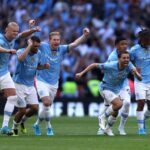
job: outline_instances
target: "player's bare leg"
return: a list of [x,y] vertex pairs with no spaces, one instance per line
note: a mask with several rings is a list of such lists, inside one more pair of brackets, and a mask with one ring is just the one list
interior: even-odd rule
[[33,127],[35,132],[35,135],[41,135],[39,126],[40,122],[44,119],[46,122],[46,126],[47,134],[48,136],[52,136],[54,134],[52,128],[50,121],[50,108],[51,104],[50,97],[48,96],[46,96],[42,98],[43,105],[41,109],[39,109],[39,113],[38,118],[36,122]]
[[20,127],[21,127],[21,131],[24,135],[27,131],[24,124],[26,120],[38,112],[38,105],[36,104],[32,104],[34,105],[30,105],[29,108],[26,109],[26,112],[24,116],[22,117]]
[[26,112],[26,108],[19,108],[17,113],[16,113],[13,121],[13,125],[12,130],[13,132],[13,136],[18,136],[18,126],[20,125],[22,117],[23,117]]
[[102,115],[102,118],[108,118],[108,121],[106,125],[106,128],[104,128],[104,132],[108,135],[112,136],[114,134],[109,134],[109,131],[115,122],[116,120],[116,118],[118,114],[119,109],[122,107],[122,100],[121,102],[120,98],[115,98],[111,103],[111,104],[107,109],[104,115]]

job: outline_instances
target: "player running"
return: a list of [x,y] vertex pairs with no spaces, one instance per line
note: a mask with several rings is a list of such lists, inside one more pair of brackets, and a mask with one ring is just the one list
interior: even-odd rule
[[39,125],[42,120],[45,120],[46,122],[46,133],[49,137],[50,136],[54,134],[52,128],[50,121],[50,107],[52,104],[56,94],[58,87],[58,83],[60,71],[61,63],[65,54],[71,52],[72,48],[73,49],[82,43],[86,41],[89,35],[89,30],[88,28],[84,28],[83,31],[83,35],[77,39],[73,42],[67,45],[62,45],[60,44],[61,40],[61,36],[59,32],[51,32],[49,36],[49,43],[46,43],[42,42],[40,48],[42,55],[42,63],[48,62],[50,65],[51,66],[49,70],[44,70],[38,71],[37,76],[36,84],[37,88],[37,91],[39,96],[42,101],[42,107],[39,111],[38,118],[36,122],[33,126],[35,133],[35,135],[41,135],[40,127]]
[[[131,72],[139,79],[137,80],[142,80],[141,76],[131,62],[129,62],[129,54],[127,51],[123,51],[119,53],[118,54],[118,61],[107,62],[105,63],[100,64],[98,63],[94,63],[90,65],[84,70],[76,75],[77,78],[81,78],[85,73],[95,68],[99,68],[104,71],[104,76],[101,84],[100,85],[100,93],[101,95],[104,99],[105,103],[109,104],[109,106],[106,110],[104,114],[99,118],[99,124],[100,128],[104,130],[104,133],[110,136],[114,136],[113,132],[112,132],[111,128],[116,121],[117,116],[119,111],[123,104],[121,95],[120,94],[121,91],[124,87],[124,82],[126,79],[129,72]],[[107,120],[107,124],[105,124],[106,122],[106,118]]]
[[40,28],[38,27],[19,33],[19,27],[17,23],[15,22],[9,22],[7,26],[4,34],[0,33],[0,90],[3,90],[4,94],[4,95],[7,99],[4,110],[4,116],[1,130],[0,131],[3,134],[9,134],[10,132],[8,125],[11,115],[14,109],[14,106],[16,102],[18,100],[18,96],[17,98],[15,87],[9,72],[8,69],[9,58],[11,54],[15,54],[16,52],[15,48],[14,50],[15,41],[19,38],[26,37],[32,34],[32,33],[40,31]]
[[[120,124],[118,128],[119,134],[122,135],[126,135],[125,129],[125,125],[129,114],[130,103],[131,101],[130,88],[128,83],[128,79],[126,78],[124,82],[124,88],[121,90],[120,94],[122,98],[123,104],[121,111],[121,115]],[[109,56],[107,61],[109,62],[113,61],[117,61],[118,59],[118,53],[124,51],[126,51],[128,47],[128,43],[127,38],[119,36],[121,37],[117,37],[115,41],[115,50],[113,50],[111,54]],[[109,106],[110,105],[105,103],[104,105],[104,109],[100,115],[97,117],[100,118],[101,116]],[[104,133],[104,131],[100,128],[99,127],[97,134],[99,135],[103,135]]]
[[[13,134],[14,136],[18,135],[18,126],[21,122],[22,124],[22,131],[23,133],[27,131],[23,130],[23,122],[33,115],[34,114],[38,112],[38,99],[36,90],[34,86],[34,78],[36,75],[37,68],[38,69],[49,69],[50,65],[46,63],[45,64],[41,64],[40,62],[41,56],[41,52],[38,50],[40,46],[40,40],[38,37],[34,36],[32,36],[28,41],[28,46],[25,48],[19,49],[17,52],[17,65],[16,70],[14,74],[13,79],[15,84],[16,90],[16,92],[19,98],[16,105],[18,107],[18,111],[15,115],[13,122],[13,126],[12,128]],[[29,106],[26,110],[27,105],[29,105]]]
[[[138,130],[138,134],[141,135],[145,135],[146,133],[144,125],[145,119],[147,119],[150,115],[150,68],[150,31],[149,29],[145,29],[141,31],[138,33],[139,43],[132,47],[130,51],[131,61],[133,61],[133,62],[138,69],[141,74],[143,80],[142,81],[138,81],[136,78],[134,84],[135,89],[135,93],[137,104],[137,112]],[[144,110],[145,100],[147,104],[147,110],[144,115],[143,108]]]

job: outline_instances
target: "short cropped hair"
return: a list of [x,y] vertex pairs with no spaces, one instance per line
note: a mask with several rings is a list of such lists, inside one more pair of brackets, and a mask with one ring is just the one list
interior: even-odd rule
[[141,30],[138,34],[139,39],[143,38],[150,37],[150,30],[148,29],[145,29]]
[[129,52],[127,51],[120,51],[118,54],[118,58],[122,58],[120,57],[124,54],[129,54]]
[[31,40],[36,42],[39,43],[41,42],[40,38],[37,36],[31,36],[30,40],[31,38]]
[[124,37],[120,36],[118,37],[117,37],[115,41],[115,45],[116,45],[120,42],[124,40],[128,40]]
[[56,32],[51,32],[49,35],[50,40],[52,38],[50,37],[57,35],[61,37],[60,32],[54,31]]

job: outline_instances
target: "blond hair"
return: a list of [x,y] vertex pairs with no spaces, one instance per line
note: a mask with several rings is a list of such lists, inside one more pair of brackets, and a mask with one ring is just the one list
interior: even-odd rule
[[60,32],[54,31],[56,32],[51,32],[49,35],[50,40],[52,38],[50,37],[57,35],[61,37]]

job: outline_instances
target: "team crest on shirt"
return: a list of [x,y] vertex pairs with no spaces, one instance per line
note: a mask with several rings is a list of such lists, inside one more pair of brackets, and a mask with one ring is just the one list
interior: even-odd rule
[[53,56],[53,57],[46,54],[44,55],[49,62],[53,62],[58,63],[60,58],[58,57],[60,56]]

